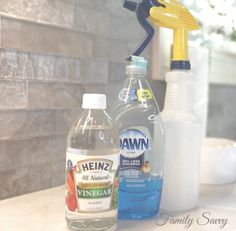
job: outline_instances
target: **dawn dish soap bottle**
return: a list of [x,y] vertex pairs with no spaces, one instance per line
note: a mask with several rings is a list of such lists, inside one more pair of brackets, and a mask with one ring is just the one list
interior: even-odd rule
[[83,231],[111,231],[116,230],[117,226],[118,187],[119,185],[118,175],[119,157],[119,135],[117,130],[109,115],[105,112],[106,106],[106,96],[98,94],[84,94],[83,99],[83,110],[81,115],[74,123],[68,135],[68,143],[66,159],[66,200],[65,215],[68,226],[73,229]]
[[119,92],[118,101],[112,109],[112,116],[117,126],[120,133],[120,163],[119,172],[120,176],[119,203],[118,215],[119,219],[146,219],[154,216],[158,213],[160,204],[163,180],[162,180],[164,152],[164,130],[156,100],[148,82],[146,78],[147,70],[147,62],[144,58],[133,56],[130,64],[126,69],[127,78],[125,81],[124,88]]

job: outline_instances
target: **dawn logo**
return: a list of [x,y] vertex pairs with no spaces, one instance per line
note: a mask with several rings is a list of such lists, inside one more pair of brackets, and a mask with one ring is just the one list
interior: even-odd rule
[[127,130],[121,133],[120,136],[120,141],[121,155],[125,156],[123,157],[133,158],[137,157],[144,153],[146,151],[150,149],[150,142],[149,138],[144,135],[143,133],[138,130],[133,129],[131,130]]

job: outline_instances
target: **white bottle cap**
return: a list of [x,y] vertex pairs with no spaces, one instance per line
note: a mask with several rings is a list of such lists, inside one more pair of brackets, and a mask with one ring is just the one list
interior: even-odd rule
[[106,95],[102,94],[85,94],[83,95],[83,99],[82,108],[85,109],[105,109],[107,108],[106,101]]

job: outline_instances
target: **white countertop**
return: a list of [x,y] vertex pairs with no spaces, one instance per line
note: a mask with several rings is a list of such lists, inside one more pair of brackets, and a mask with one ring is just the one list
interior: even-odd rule
[[[220,230],[225,231],[236,231],[236,185],[226,185],[228,186],[208,187],[204,186],[201,190],[201,198],[199,208],[190,212],[178,215],[167,221],[165,225],[159,226],[158,227],[157,222],[164,224],[164,220],[159,220],[153,219],[146,221],[123,221],[119,222],[119,231],[216,231]],[[64,218],[64,186],[25,195],[7,200],[0,201],[0,231],[68,231]],[[186,222],[193,218],[193,224],[188,228],[186,228],[187,224]],[[220,229],[219,226],[226,221],[221,219],[227,219],[227,225]],[[171,224],[178,221],[177,219],[182,219],[183,224]],[[209,223],[205,225],[196,224],[197,220],[201,223]],[[201,217],[205,213],[206,218]],[[218,223],[216,224],[209,224],[211,223]]]

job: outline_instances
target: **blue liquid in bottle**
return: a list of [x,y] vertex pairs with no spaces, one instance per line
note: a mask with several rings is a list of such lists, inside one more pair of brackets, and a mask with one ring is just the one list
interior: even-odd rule
[[135,180],[129,179],[125,179],[127,178],[121,176],[120,188],[119,195],[119,219],[144,219],[152,217],[158,214],[160,205],[162,189],[163,179],[159,177],[155,176],[146,176],[140,174],[139,178]]

